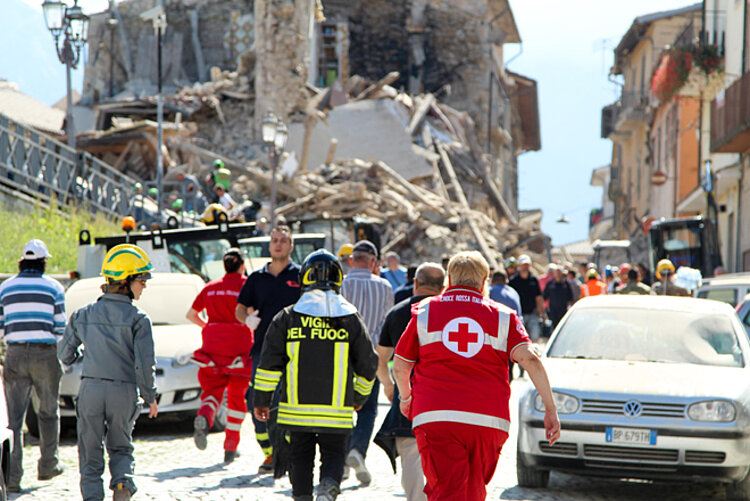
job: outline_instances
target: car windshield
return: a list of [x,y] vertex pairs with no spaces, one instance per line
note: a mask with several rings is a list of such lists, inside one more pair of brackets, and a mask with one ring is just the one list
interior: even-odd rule
[[742,353],[732,320],[725,314],[662,310],[644,310],[629,308],[609,309],[599,308],[583,308],[572,312],[558,333],[547,353],[548,357],[679,363],[733,367],[743,367]]

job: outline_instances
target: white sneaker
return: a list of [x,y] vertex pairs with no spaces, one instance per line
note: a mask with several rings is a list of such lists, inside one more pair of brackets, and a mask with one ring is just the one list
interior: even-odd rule
[[345,465],[343,471],[342,477],[342,481],[348,479],[350,475],[350,469],[349,467]]
[[362,485],[369,485],[372,479],[370,472],[367,470],[364,458],[358,450],[352,449],[348,454],[345,461],[345,465],[354,469],[357,478]]

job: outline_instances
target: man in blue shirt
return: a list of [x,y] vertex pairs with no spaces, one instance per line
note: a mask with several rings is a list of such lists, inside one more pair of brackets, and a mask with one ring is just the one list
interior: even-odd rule
[[45,273],[47,258],[52,257],[43,241],[35,239],[28,242],[24,247],[22,256],[18,263],[19,273],[0,285],[0,334],[8,347],[3,372],[8,411],[9,427],[13,432],[14,440],[8,466],[7,492],[21,492],[20,482],[23,474],[22,461],[22,427],[33,386],[39,398],[37,413],[39,422],[41,458],[38,464],[38,480],[48,480],[64,472],[58,457],[59,427],[59,390],[62,367],[57,357],[57,342],[62,336],[65,328],[64,289],[60,283]]
[[391,251],[385,254],[385,268],[381,269],[380,276],[388,281],[394,291],[407,282],[407,269],[400,265],[400,259],[397,253]]
[[516,311],[519,316],[521,315],[521,310],[520,297],[516,291],[507,284],[508,277],[506,272],[503,268],[494,272],[491,279],[491,286],[489,294],[491,299],[508,307]]

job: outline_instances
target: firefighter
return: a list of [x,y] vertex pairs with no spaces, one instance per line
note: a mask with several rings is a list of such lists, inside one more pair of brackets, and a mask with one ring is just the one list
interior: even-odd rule
[[[224,445],[224,463],[232,462],[238,455],[237,449],[240,439],[240,429],[247,411],[245,396],[252,374],[252,366],[249,354],[253,344],[253,331],[236,320],[234,313],[237,297],[246,280],[243,251],[237,248],[231,248],[223,254],[223,263],[226,273],[222,278],[209,282],[197,296],[186,316],[192,322],[202,328],[202,347],[193,354],[193,362],[199,366],[198,377],[201,388],[201,406],[194,421],[194,440],[198,449],[204,450],[207,446],[207,432],[213,425],[217,410],[221,404],[226,389],[228,413]],[[204,320],[199,313],[207,311],[208,321]]]
[[317,250],[307,257],[300,271],[300,281],[303,294],[296,304],[287,307],[275,316],[267,331],[254,383],[254,415],[261,421],[268,420],[273,392],[280,381],[282,386],[277,420],[279,427],[289,432],[290,446],[290,477],[295,501],[311,501],[313,492],[313,472],[316,443],[321,451],[320,482],[317,489],[317,501],[333,501],[340,491],[349,434],[351,433],[353,411],[364,404],[372,389],[378,361],[364,323],[356,308],[339,294],[343,277],[341,266],[336,256],[324,250]]
[[105,256],[101,272],[107,282],[102,287],[104,295],[94,302],[73,313],[58,348],[58,355],[62,363],[70,365],[79,358],[79,345],[85,345],[81,382],[76,405],[80,479],[80,486],[84,501],[100,501],[104,499],[102,476],[104,469],[103,444],[106,440],[114,501],[128,501],[136,490],[133,478],[134,465],[132,431],[140,411],[137,392],[149,406],[149,418],[155,418],[159,412],[156,398],[154,342],[149,316],[131,303],[141,297],[153,267],[147,254],[136,245],[122,244],[111,248]]

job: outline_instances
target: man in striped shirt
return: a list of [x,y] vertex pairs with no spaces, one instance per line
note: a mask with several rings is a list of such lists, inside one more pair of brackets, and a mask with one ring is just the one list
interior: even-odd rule
[[[361,240],[354,245],[349,261],[351,269],[344,279],[341,288],[341,295],[356,307],[364,320],[374,346],[378,345],[380,334],[386,313],[394,304],[393,290],[389,282],[373,273],[377,266],[377,249],[371,241]],[[365,465],[365,458],[374,427],[379,389],[379,384],[376,378],[371,394],[366,403],[358,412],[357,422],[349,441],[349,450],[345,465],[355,469],[357,479],[364,485],[371,483],[371,476]]]
[[59,413],[58,406],[60,379],[63,372],[57,356],[57,342],[65,330],[64,289],[59,282],[45,274],[46,260],[51,256],[43,241],[35,239],[28,242],[24,247],[17,275],[0,284],[0,334],[8,347],[3,372],[10,427],[14,434],[14,440],[9,467],[7,488],[9,492],[20,492],[20,482],[23,474],[22,463],[22,428],[32,386],[39,398],[38,418],[39,422],[41,458],[38,463],[38,480],[48,480],[62,473],[63,469],[58,457],[59,425]]

